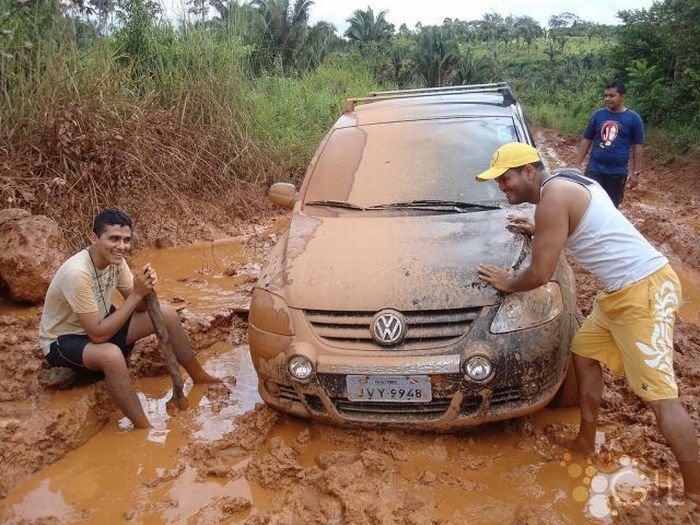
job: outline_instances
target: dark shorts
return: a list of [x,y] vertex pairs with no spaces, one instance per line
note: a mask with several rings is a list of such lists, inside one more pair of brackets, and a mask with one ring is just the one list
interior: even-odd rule
[[615,206],[618,207],[622,201],[627,178],[627,175],[611,175],[595,173],[587,171],[586,176],[598,182],[607,193]]
[[[87,335],[75,335],[69,334],[60,336],[50,346],[50,350],[46,358],[49,365],[59,367],[68,367],[77,370],[88,370],[83,363],[83,353],[86,345],[91,342]],[[112,343],[119,347],[124,355],[125,359],[129,356],[135,344],[127,344],[127,336],[132,316],[130,316],[126,322],[112,337],[108,342]],[[114,305],[109,312],[111,313],[115,311]]]

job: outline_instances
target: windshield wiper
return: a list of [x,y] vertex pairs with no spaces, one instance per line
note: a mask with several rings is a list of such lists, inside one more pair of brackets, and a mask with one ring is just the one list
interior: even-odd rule
[[305,203],[305,205],[312,206],[320,206],[342,208],[357,210],[366,210],[366,208],[353,203],[347,201],[329,200],[317,200],[315,201],[310,201]]
[[449,211],[453,210],[458,212],[477,211],[500,209],[499,206],[489,205],[490,204],[471,203],[458,201],[440,200],[429,200],[416,200],[404,202],[399,202],[372,206],[371,209],[430,209],[440,211]]

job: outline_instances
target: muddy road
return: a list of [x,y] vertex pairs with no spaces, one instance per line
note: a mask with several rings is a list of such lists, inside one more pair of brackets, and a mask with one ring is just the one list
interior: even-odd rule
[[[675,461],[653,423],[653,414],[638,402],[622,381],[607,374],[596,459],[593,463],[552,444],[549,435],[575,432],[578,409],[545,409],[531,416],[450,435],[336,428],[280,415],[261,404],[245,340],[246,311],[261,264],[287,223],[283,215],[250,226],[239,237],[163,250],[143,250],[134,256],[137,263],[150,260],[160,273],[159,296],[178,307],[205,368],[217,376],[236,376],[218,385],[185,385],[190,409],[168,416],[164,403],[171,397],[170,384],[154,338],[138,345],[131,365],[143,403],[156,430],[136,430],[112,408],[102,381],[58,391],[41,388],[36,381],[41,365],[36,337],[39,310],[0,303],[0,523],[225,523],[254,525],[271,524],[473,524],[700,523],[700,513],[681,501],[682,488]],[[675,336],[676,364],[682,399],[700,433],[700,238],[698,165],[679,168],[647,167],[640,189],[626,195],[622,210],[672,262],[684,284],[684,302]],[[543,129],[536,136],[552,168],[574,162],[576,141]],[[576,267],[580,310],[587,313],[600,286],[593,277]]]

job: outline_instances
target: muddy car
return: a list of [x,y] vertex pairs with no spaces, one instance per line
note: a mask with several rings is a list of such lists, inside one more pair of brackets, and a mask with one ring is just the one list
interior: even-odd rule
[[249,318],[249,343],[263,401],[282,412],[344,425],[387,425],[445,431],[525,415],[549,404],[565,378],[575,322],[575,287],[571,269],[562,257],[551,282],[530,292],[504,295],[478,278],[479,262],[517,269],[529,263],[529,238],[506,229],[508,214],[533,214],[532,205],[511,206],[494,183],[476,183],[475,176],[488,167],[493,151],[504,142],[519,141],[534,145],[519,104],[506,84],[374,93],[365,98],[348,100],[342,114],[317,149],[298,192],[292,184],[273,184],[268,195],[272,201],[292,209],[290,225],[275,246],[254,290]]

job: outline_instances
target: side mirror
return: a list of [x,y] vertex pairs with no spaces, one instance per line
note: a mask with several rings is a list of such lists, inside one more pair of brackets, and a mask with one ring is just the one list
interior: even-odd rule
[[279,182],[272,185],[269,190],[267,195],[270,201],[273,203],[289,209],[293,208],[297,195],[296,187],[290,183],[283,183]]

